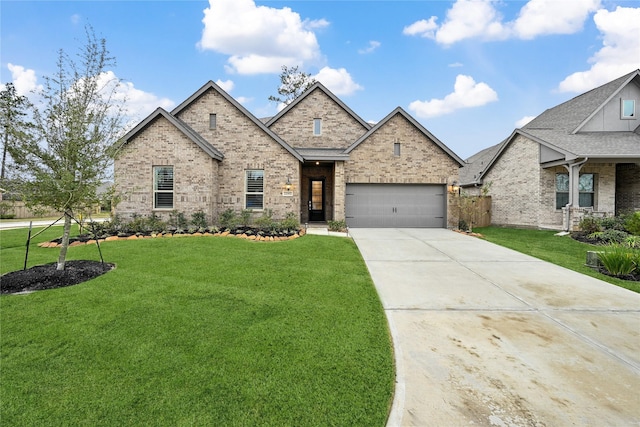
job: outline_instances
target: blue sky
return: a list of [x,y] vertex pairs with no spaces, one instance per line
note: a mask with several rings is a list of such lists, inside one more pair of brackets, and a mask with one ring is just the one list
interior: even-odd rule
[[159,106],[171,110],[208,81],[213,79],[259,118],[274,115],[279,107],[267,99],[277,93],[281,65],[298,66],[318,79],[366,121],[377,122],[400,105],[463,159],[506,138],[513,130],[546,109],[640,67],[640,5],[638,1],[581,0],[526,0],[386,1],[306,0],[274,1],[247,0],[173,1],[1,1],[0,6],[0,83],[14,82],[19,92],[26,94],[42,85],[42,76],[53,73],[59,48],[73,54],[85,43],[84,26],[89,23],[118,61],[112,73],[126,82],[122,89],[128,97],[130,115],[139,121]]

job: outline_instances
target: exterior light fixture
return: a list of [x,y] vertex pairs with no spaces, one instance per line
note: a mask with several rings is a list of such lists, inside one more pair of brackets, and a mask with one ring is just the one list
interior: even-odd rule
[[459,194],[460,188],[460,187],[457,181],[453,181],[451,185],[448,186],[448,189],[449,193],[454,194]]

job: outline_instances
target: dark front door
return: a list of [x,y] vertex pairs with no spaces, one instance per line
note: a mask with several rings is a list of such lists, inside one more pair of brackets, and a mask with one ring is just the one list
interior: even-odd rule
[[309,196],[308,206],[309,208],[309,222],[318,221],[325,221],[325,214],[324,210],[325,200],[325,190],[324,192],[325,183],[325,179],[310,179]]

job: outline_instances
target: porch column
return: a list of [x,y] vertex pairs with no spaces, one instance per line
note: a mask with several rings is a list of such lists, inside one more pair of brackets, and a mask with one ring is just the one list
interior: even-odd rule
[[345,219],[345,206],[346,190],[344,161],[336,161],[334,165],[334,206],[333,219],[336,221],[340,221]]
[[584,160],[576,163],[563,165],[568,171],[569,175],[569,200],[566,209],[565,227],[566,231],[571,231],[573,228],[572,224],[576,221],[575,215],[579,213],[579,173],[582,167],[588,160],[586,157]]

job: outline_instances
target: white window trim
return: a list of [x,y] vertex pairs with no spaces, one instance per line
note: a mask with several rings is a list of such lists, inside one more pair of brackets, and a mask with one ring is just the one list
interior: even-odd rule
[[[259,212],[264,210],[264,198],[265,178],[264,169],[246,169],[245,172],[244,196],[244,200],[243,202],[244,208],[253,211]],[[248,192],[248,178],[249,172],[259,171],[262,172],[262,192]],[[256,195],[262,195],[262,208],[253,208],[247,207],[247,194]]]
[[[636,101],[633,99],[622,99],[621,97],[620,112],[620,116],[622,120],[632,120],[636,119]],[[625,102],[632,102],[633,108],[632,115],[625,115],[624,112],[624,106]]]
[[[175,207],[175,171],[174,166],[170,165],[161,165],[159,166],[153,166],[153,201],[152,199],[153,206],[153,210],[173,210]],[[157,190],[157,173],[156,171],[161,168],[172,168],[173,177],[172,190]],[[172,193],[172,207],[156,207],[156,193]]]

